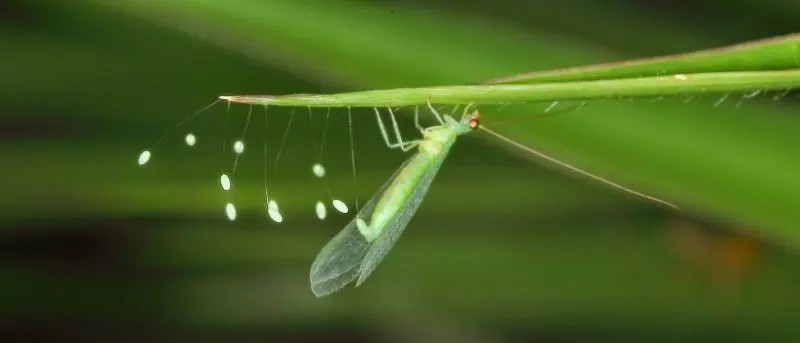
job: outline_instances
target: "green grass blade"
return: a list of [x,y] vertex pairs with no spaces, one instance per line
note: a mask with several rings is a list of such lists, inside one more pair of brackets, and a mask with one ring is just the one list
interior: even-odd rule
[[517,85],[493,85],[451,86],[416,88],[405,88],[331,94],[300,94],[280,96],[258,95],[222,96],[222,99],[240,103],[279,106],[347,107],[375,107],[420,105],[429,102],[439,104],[502,104],[512,102],[543,102],[573,100],[586,100],[643,97],[653,97],[675,95],[744,92],[758,90],[785,90],[800,86],[800,69],[781,71],[740,72],[688,74],[627,79]]
[[577,67],[528,73],[492,79],[486,83],[513,83],[556,82],[641,77],[682,73],[697,73],[791,69],[800,68],[800,34],[790,34],[784,36],[743,43],[725,47],[654,58],[639,59],[615,63],[609,63]]

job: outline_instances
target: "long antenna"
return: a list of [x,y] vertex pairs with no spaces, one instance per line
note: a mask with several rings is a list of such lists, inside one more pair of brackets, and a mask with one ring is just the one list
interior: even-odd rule
[[669,202],[631,189],[609,180],[593,174],[549,156],[499,134],[489,129],[484,126],[480,126],[481,129],[492,135],[500,140],[534,155],[579,174],[583,175],[608,185],[612,187],[657,203],[668,206],[675,209],[679,209],[679,207]]

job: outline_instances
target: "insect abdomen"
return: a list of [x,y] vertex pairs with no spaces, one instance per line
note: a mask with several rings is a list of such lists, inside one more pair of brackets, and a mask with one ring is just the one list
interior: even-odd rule
[[375,207],[371,217],[369,226],[376,229],[384,227],[393,216],[397,214],[409,197],[421,178],[427,171],[434,159],[431,155],[423,153],[417,153],[413,158],[398,174],[391,184],[382,195]]

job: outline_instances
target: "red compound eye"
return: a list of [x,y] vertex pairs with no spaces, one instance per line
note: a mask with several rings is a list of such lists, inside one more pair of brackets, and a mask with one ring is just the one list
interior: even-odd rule
[[471,129],[475,129],[479,127],[480,124],[477,116],[476,116],[469,120],[468,124]]

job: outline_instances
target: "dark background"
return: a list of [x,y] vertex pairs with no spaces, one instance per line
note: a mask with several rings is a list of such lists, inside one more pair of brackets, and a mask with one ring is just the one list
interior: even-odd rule
[[[769,224],[690,207],[679,213],[542,164],[538,164],[477,138],[465,138],[457,143],[418,214],[390,255],[363,286],[317,300],[308,288],[308,269],[316,253],[351,217],[332,213],[326,221],[317,221],[312,212],[314,202],[325,197],[325,187],[308,172],[316,159],[311,142],[319,143],[325,109],[313,110],[314,126],[309,125],[306,109],[299,107],[278,169],[268,175],[270,193],[279,199],[286,221],[278,226],[266,218],[263,207],[263,144],[275,155],[292,109],[270,108],[269,130],[263,130],[263,110],[255,110],[247,137],[248,149],[238,163],[232,196],[240,211],[235,223],[225,220],[222,209],[229,196],[218,190],[218,174],[232,165],[232,155],[220,149],[222,140],[240,136],[249,107],[218,104],[182,128],[168,134],[144,169],[134,164],[137,156],[173,125],[222,94],[318,93],[391,87],[475,82],[519,72],[689,51],[795,32],[800,8],[789,1],[477,1],[367,1],[293,2],[238,0],[227,3],[203,1],[6,1],[0,2],[0,131],[2,138],[2,238],[0,250],[0,327],[8,341],[209,342],[425,341],[458,342],[755,341],[800,338],[798,257],[785,242],[750,227],[769,229]],[[351,205],[356,193],[362,204],[406,157],[383,146],[368,108],[353,110],[357,164],[357,186],[352,184],[346,110],[333,110],[324,155],[328,185]],[[717,108],[708,101],[677,106],[687,128],[707,118],[724,121],[728,113],[772,113],[747,101]],[[667,181],[645,186],[668,196],[684,194]],[[767,102],[786,112],[796,108],[794,96]],[[187,130],[198,134],[198,145],[190,149],[181,143]],[[377,25],[389,33],[380,40],[364,38]],[[653,124],[634,128],[647,136],[665,130]],[[565,153],[571,153],[571,141],[548,136]],[[759,153],[742,151],[739,161],[757,163]],[[581,109],[562,114],[578,122],[587,112]],[[612,143],[586,138],[582,144],[602,148]],[[535,126],[551,117],[514,119]],[[730,155],[735,146],[719,143],[716,148]],[[694,164],[693,160],[672,161],[671,166]],[[513,108],[499,108],[498,113],[515,114]],[[575,160],[583,161],[576,141]],[[219,8],[237,8],[237,16]],[[613,107],[628,106],[622,98]],[[554,133],[560,122],[550,121]]]

